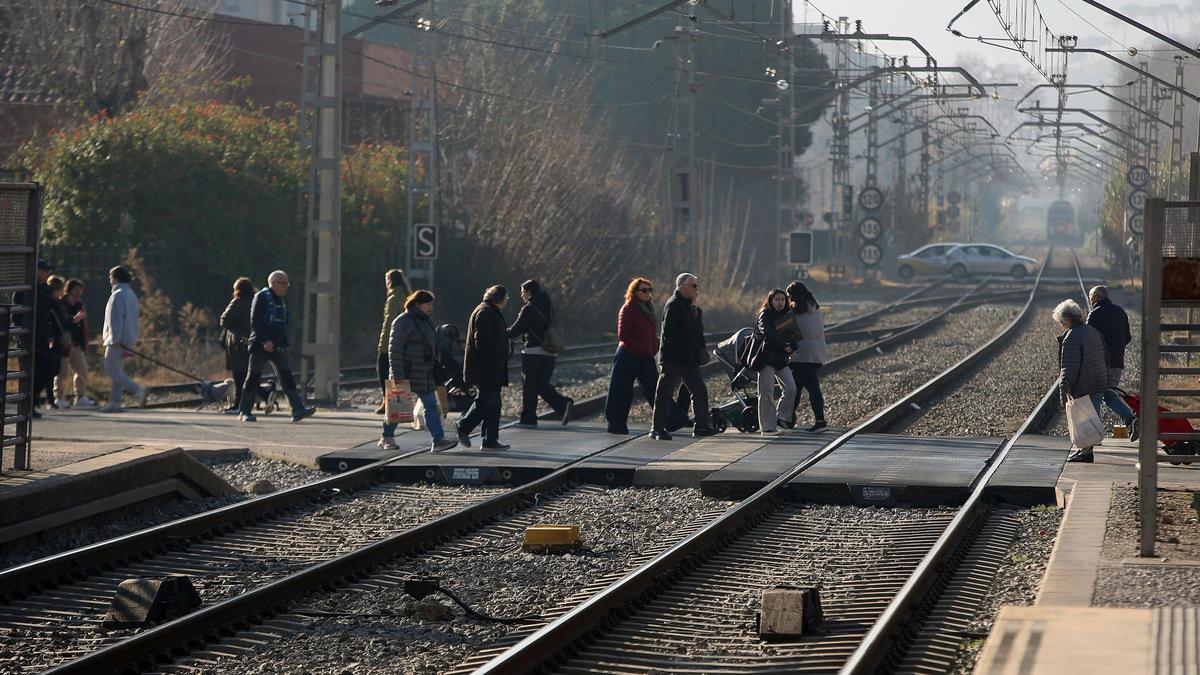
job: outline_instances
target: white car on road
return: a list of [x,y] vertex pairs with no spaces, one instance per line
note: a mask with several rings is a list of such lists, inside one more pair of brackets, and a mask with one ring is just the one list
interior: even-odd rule
[[1035,272],[1039,262],[1032,258],[1015,254],[999,246],[988,244],[962,244],[955,247],[946,254],[945,261],[947,271],[956,279],[962,279],[975,275],[1010,275],[1015,278],[1020,279]]

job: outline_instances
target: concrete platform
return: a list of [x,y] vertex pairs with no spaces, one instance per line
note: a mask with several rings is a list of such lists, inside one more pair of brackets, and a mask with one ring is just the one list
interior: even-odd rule
[[871,434],[856,437],[817,465],[794,479],[788,486],[793,498],[821,503],[887,506],[902,504],[917,506],[954,505],[962,503],[970,493],[970,485],[1005,439],[953,437],[940,438]]
[[985,495],[990,499],[1017,506],[1052,505],[1057,504],[1057,489],[1059,478],[1070,450],[1070,441],[1067,437],[1049,436],[1027,436],[1021,438],[1012,449],[985,489]]
[[[547,424],[535,429],[502,428],[500,436],[502,442],[513,447],[501,452],[482,450],[478,437],[472,438],[473,448],[459,446],[444,453],[422,453],[399,461],[389,466],[385,474],[393,480],[404,482],[430,481],[457,484],[481,484],[490,483],[513,484],[526,482],[551,473],[566,463],[596,452],[630,442],[633,437],[608,434],[603,426],[576,424],[565,426]],[[397,438],[398,445],[405,448],[410,436],[417,436],[427,446],[430,440],[427,433],[414,431]],[[323,461],[342,456],[343,452],[324,456]]]
[[1002,609],[975,670],[976,675],[1061,675],[1065,673],[1113,674],[1128,675],[1139,673],[1200,673],[1200,608],[1170,608],[1148,609],[1072,607],[1007,607]]
[[381,416],[362,411],[352,412],[321,410],[313,417],[298,423],[291,423],[288,411],[280,411],[268,416],[260,415],[256,423],[239,422],[236,416],[209,411],[165,410],[141,410],[134,408],[118,414],[107,414],[94,411],[48,411],[33,425],[34,439],[32,454],[36,467],[40,455],[59,453],[59,448],[140,444],[202,449],[227,448],[248,448],[257,456],[317,467],[321,456],[331,452],[378,439],[382,422]]
[[[1200,561],[1129,558],[1109,559],[1104,557],[1105,535],[1115,486],[1136,483],[1137,445],[1123,439],[1108,439],[1095,449],[1094,464],[1065,464],[1057,489],[1067,508],[1034,607],[1003,607],[974,672],[990,675],[1017,673],[1200,673],[1200,609],[1193,607],[1130,608],[1092,606],[1099,570],[1135,566],[1161,569],[1200,566]],[[1200,492],[1200,467],[1159,465],[1160,486]],[[1067,440],[1047,438],[1039,444],[1048,451],[1055,441],[1065,448]],[[1140,598],[1130,597],[1129,602],[1141,602]]]
[[0,545],[51,531],[57,528],[95,518],[137,504],[160,499],[197,499],[235,494],[235,489],[182,449],[150,446],[137,446],[52,469],[3,478],[0,482]]
[[[759,447],[705,477],[700,483],[702,493],[707,496],[726,499],[742,499],[754,493],[845,431],[838,428],[830,428],[826,432],[815,434],[792,432],[773,439],[763,439]],[[755,436],[747,434],[748,439]]]
[[728,431],[719,435],[695,440],[687,437],[685,445],[637,469],[634,481],[636,485],[667,485],[681,487],[700,487],[709,476],[759,450],[768,444],[772,439],[755,434],[745,434],[734,431]]

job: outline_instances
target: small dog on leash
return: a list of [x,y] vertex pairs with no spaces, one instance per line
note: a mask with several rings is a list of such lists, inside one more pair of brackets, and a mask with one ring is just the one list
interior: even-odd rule
[[224,409],[233,405],[235,396],[235,389],[233,379],[228,378],[219,382],[206,382],[201,385],[200,394],[204,406],[216,406],[220,409]]

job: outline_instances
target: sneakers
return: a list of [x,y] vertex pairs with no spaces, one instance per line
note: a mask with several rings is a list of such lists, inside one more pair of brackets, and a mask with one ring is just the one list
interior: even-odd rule
[[792,420],[777,419],[777,426],[781,429],[786,429],[790,430],[795,428],[795,422]]
[[817,420],[814,424],[805,431],[812,433],[818,433],[822,432],[827,428],[827,424],[825,420]]
[[698,426],[693,430],[693,438],[698,438],[716,435],[718,432],[711,427],[705,426],[704,427]]
[[397,450],[398,446],[393,437],[385,437],[380,438],[377,444],[379,448],[386,450]]
[[499,443],[498,441],[496,442],[488,443],[486,442],[481,445],[482,450],[497,451],[502,451],[510,449],[512,447],[510,445]]
[[672,440],[672,437],[668,431],[661,429],[651,431],[650,437],[655,440],[659,440],[668,441]]
[[139,389],[136,397],[138,402],[139,407],[145,407],[147,402],[148,392],[146,387],[142,385]]
[[118,413],[123,412],[123,407],[119,404],[110,402],[100,408],[100,412],[107,413]]
[[433,441],[430,451],[436,453],[445,451],[453,448],[457,446],[459,443],[455,440],[443,437],[443,438]]
[[252,413],[241,413],[238,417],[239,421],[244,422],[250,423],[257,422],[257,417]]
[[298,412],[293,412],[291,420],[293,423],[301,421],[314,415],[317,411],[317,407],[308,407],[302,409]]
[[574,399],[568,398],[562,415],[561,422],[563,426],[567,425],[573,415]]
[[85,396],[76,397],[73,407],[79,409],[93,409],[97,407],[97,405],[95,401]]
[[1129,430],[1129,440],[1132,442],[1137,441],[1140,437],[1140,417],[1135,416],[1127,426]]
[[454,426],[458,441],[464,448],[471,448],[470,435],[460,428],[457,423]]
[[57,409],[67,409],[71,408],[71,403],[66,399],[60,398],[53,401],[53,407]]
[[1070,463],[1094,463],[1093,447],[1086,447],[1086,448],[1074,449],[1069,455],[1066,461]]
[[231,415],[235,415],[240,413],[240,407],[232,405],[222,410],[222,414]]
[[380,403],[380,405],[374,410],[374,414],[381,415],[385,413],[386,407],[384,403]]

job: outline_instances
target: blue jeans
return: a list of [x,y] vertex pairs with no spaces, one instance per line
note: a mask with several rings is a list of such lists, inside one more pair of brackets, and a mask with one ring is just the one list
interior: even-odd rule
[[[435,392],[427,392],[419,393],[413,392],[421,401],[424,408],[424,418],[426,427],[435,442],[444,439],[444,432],[441,421],[441,416]],[[393,438],[399,423],[390,424],[384,421],[382,434],[383,438]]]
[[476,384],[478,394],[470,407],[458,422],[458,428],[467,435],[477,427],[481,426],[482,440],[485,445],[490,445],[498,442],[498,434],[501,411],[501,386],[497,384]]
[[653,357],[644,357],[636,356],[618,347],[614,356],[609,387],[605,403],[605,416],[609,431],[620,433],[628,433],[628,416],[633,401],[634,387],[635,383],[639,385],[649,405],[654,404],[658,373],[657,366]]
[[[1131,409],[1124,401],[1118,392],[1113,389],[1119,386],[1123,368],[1108,368],[1108,384],[1109,388],[1104,391],[1102,397],[1105,404],[1116,414],[1121,418],[1126,426],[1132,425],[1134,414]],[[1098,414],[1100,410],[1100,403],[1095,401]]]

